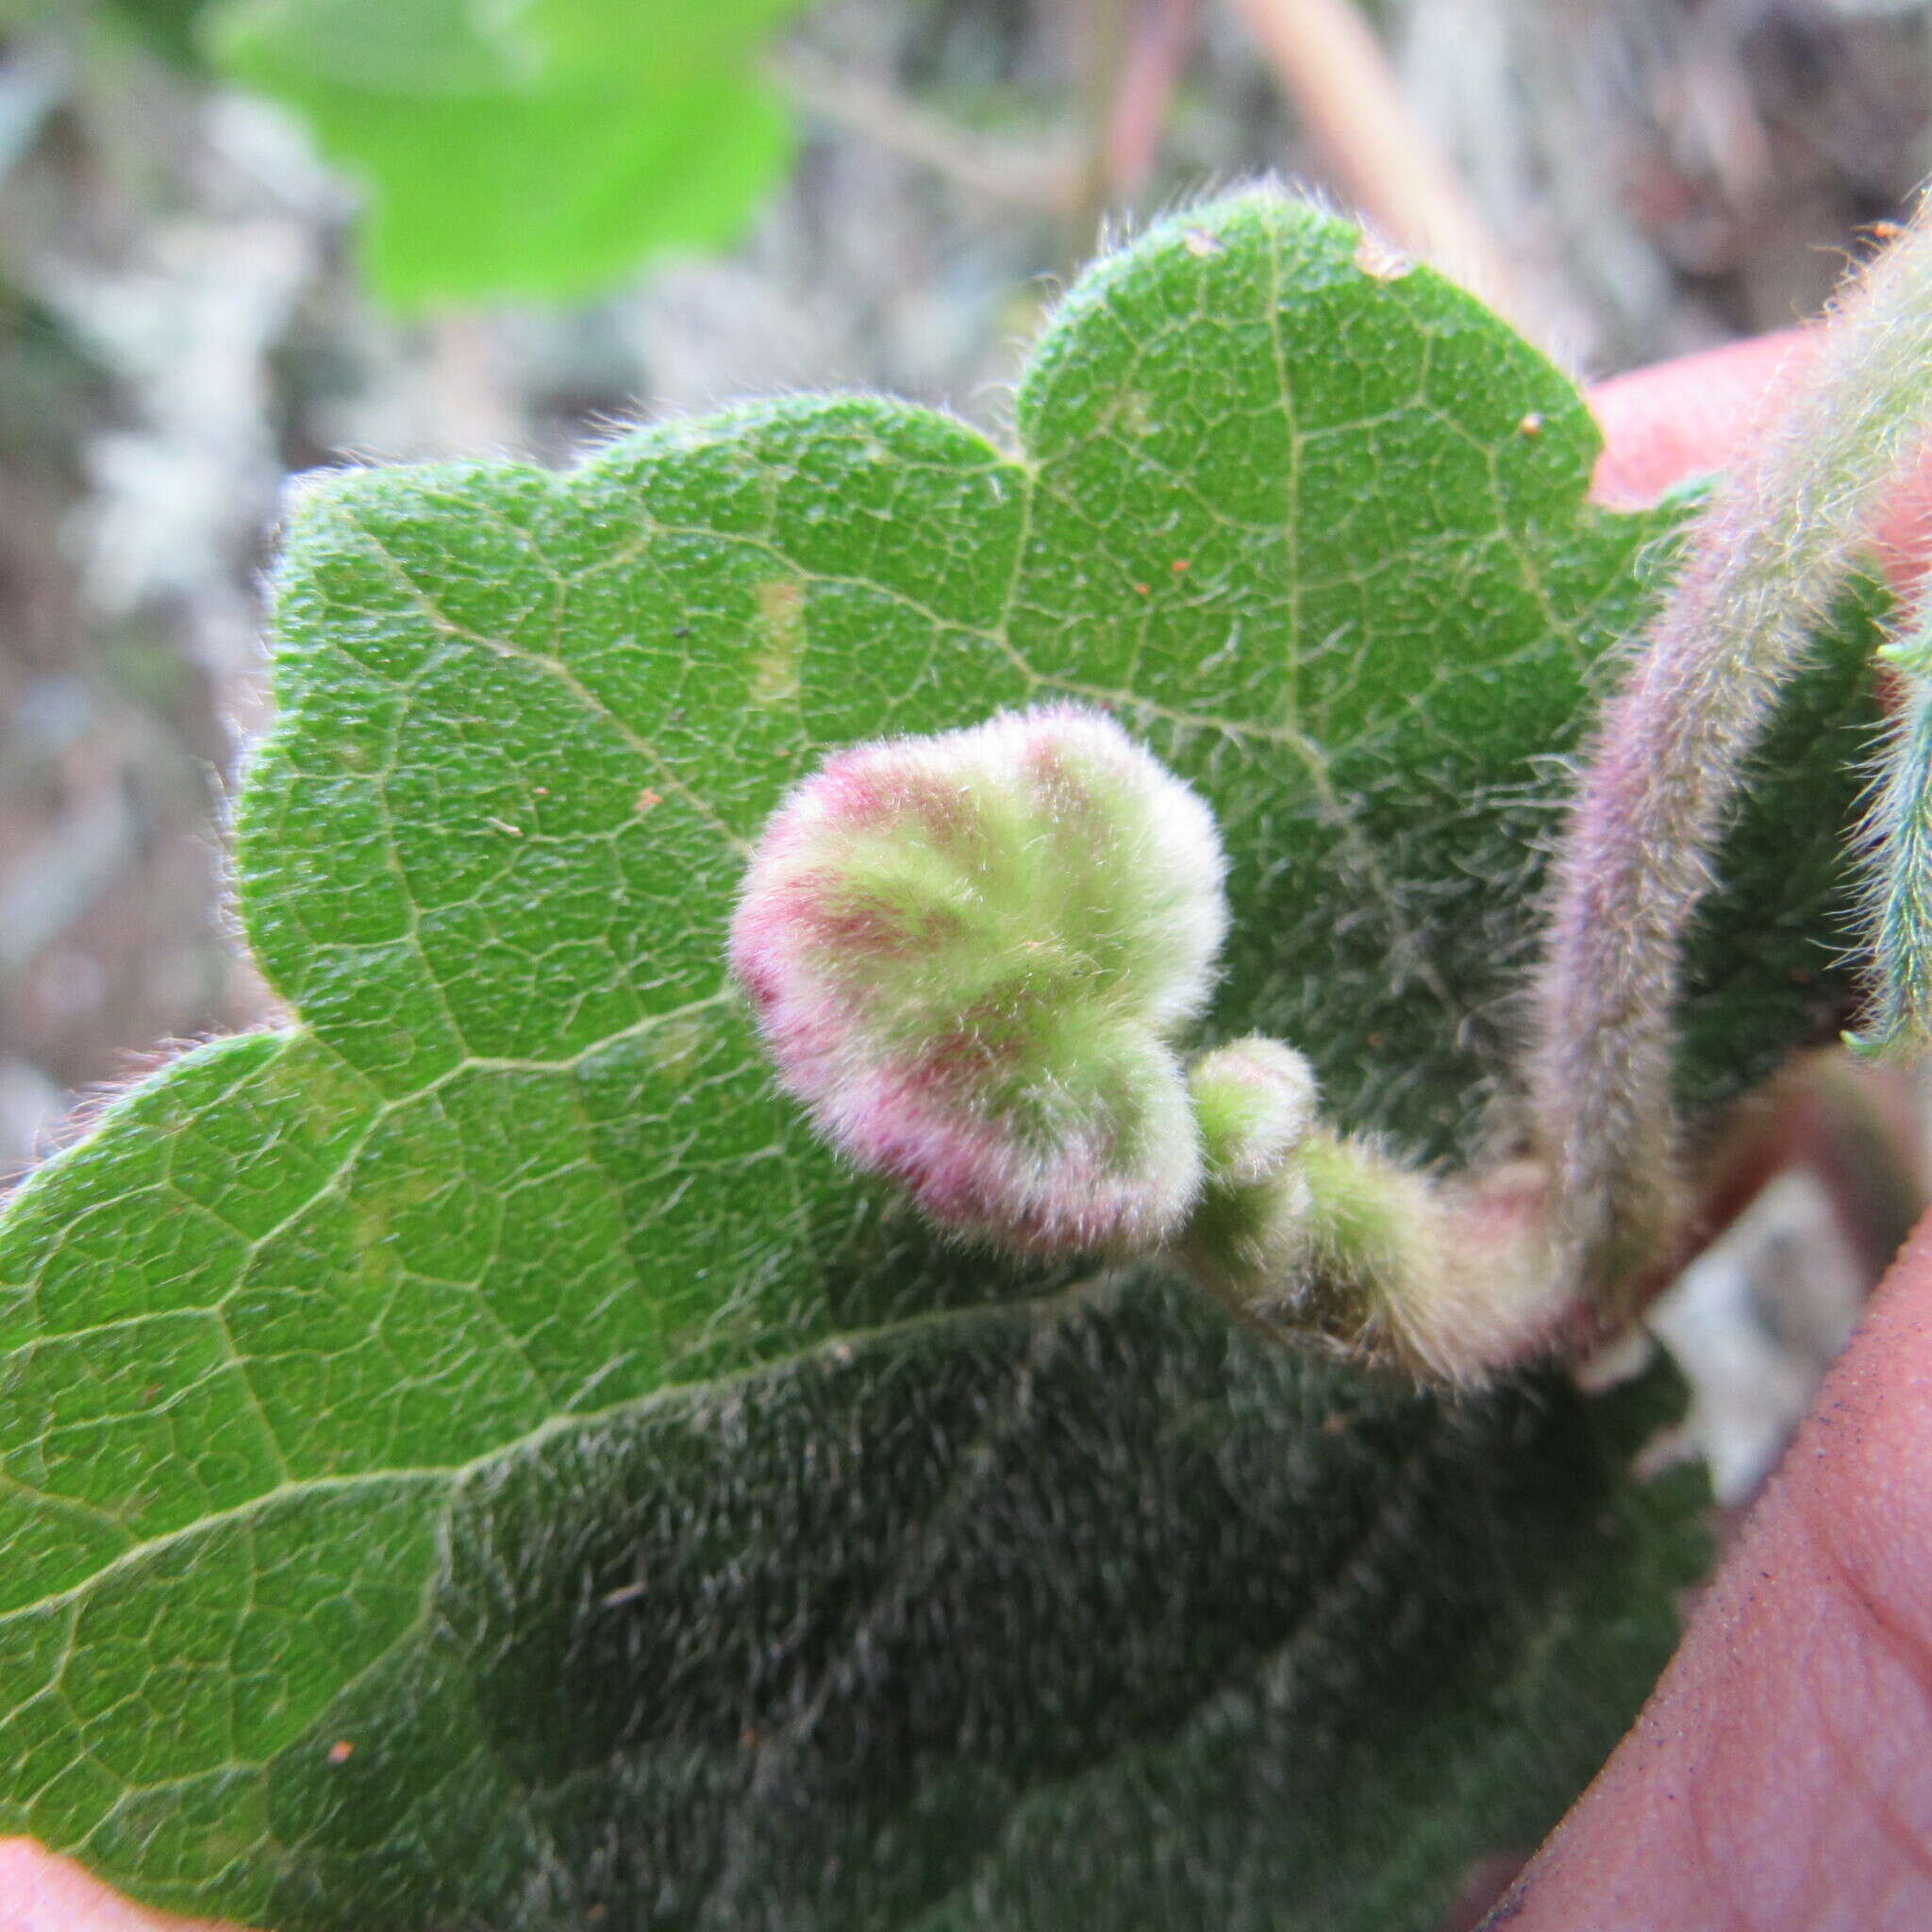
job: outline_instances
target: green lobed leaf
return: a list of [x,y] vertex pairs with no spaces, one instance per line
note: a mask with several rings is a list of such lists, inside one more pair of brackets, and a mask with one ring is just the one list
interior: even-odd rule
[[[258,959],[300,1023],[200,1049],[137,1091],[21,1192],[0,1232],[0,1829],[29,1829],[153,1901],[304,1928],[652,1926],[1430,1925],[1471,1856],[1536,1837],[1618,1736],[1671,1647],[1673,1595],[1703,1560],[1694,1477],[1636,1484],[1627,1461],[1674,1405],[1668,1376],[1591,1403],[1557,1375],[1451,1401],[1274,1351],[1156,1277],[1016,1272],[928,1236],[894,1199],[842,1175],[774,1091],[721,960],[746,840],[824,749],[1068,692],[1107,706],[1213,803],[1228,842],[1236,939],[1206,1038],[1270,1031],[1309,1055],[1333,1117],[1443,1157],[1479,1146],[1532,931],[1543,846],[1607,651],[1641,612],[1670,524],[1584,505],[1596,434],[1568,381],[1432,272],[1369,275],[1343,224],[1258,194],[1171,221],[1078,284],[1027,367],[1011,456],[954,421],[873,399],[801,399],[627,437],[564,477],[505,464],[325,477],[296,506],[276,588],[277,723],[250,770],[240,819],[241,911]],[[1747,862],[1701,978],[1686,1082],[1726,1092],[1816,1017],[1779,1003],[1800,931],[1828,988],[1836,835],[1857,778],[1774,765],[1732,845]],[[1865,702],[1852,637],[1794,697],[1784,726],[1803,745],[1851,737]]]
[[372,197],[360,238],[364,271],[376,295],[400,308],[518,296],[570,299],[599,293],[664,251],[720,248],[737,240],[791,159],[791,135],[783,105],[758,69],[770,40],[802,0],[222,0],[202,29],[225,71],[304,114],[324,152],[366,185]]

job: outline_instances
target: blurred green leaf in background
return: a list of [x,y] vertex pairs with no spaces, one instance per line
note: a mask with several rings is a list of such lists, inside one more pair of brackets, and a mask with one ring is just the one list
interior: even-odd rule
[[323,152],[365,187],[371,198],[361,238],[365,279],[379,299],[403,309],[509,297],[575,300],[605,290],[658,253],[723,247],[736,240],[789,162],[792,137],[783,104],[759,73],[762,52],[797,0],[236,0],[206,10],[199,31],[214,61],[236,79],[291,106],[307,119]]

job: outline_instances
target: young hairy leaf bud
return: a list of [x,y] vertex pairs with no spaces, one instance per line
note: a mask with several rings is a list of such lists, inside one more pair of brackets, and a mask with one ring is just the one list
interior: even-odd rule
[[1204,1140],[1204,1156],[1209,1185],[1252,1186],[1273,1179],[1315,1122],[1316,1087],[1312,1069],[1300,1052],[1264,1036],[1251,1036],[1202,1055],[1189,1069],[1189,1084]]
[[1227,920],[1220,837],[1206,804],[1100,713],[1066,706],[1000,715],[974,729],[863,745],[836,755],[782,805],[761,834],[732,925],[730,957],[784,1086],[808,1107],[819,1128],[858,1166],[898,1178],[935,1221],[1021,1253],[1145,1252],[1179,1227],[1203,1181],[1202,1140],[1172,1039],[1205,1008]]
[[1244,1302],[1260,1283],[1275,1281],[1293,1271],[1307,1244],[1310,1196],[1299,1154],[1314,1124],[1316,1089],[1312,1072],[1303,1056],[1280,1042],[1257,1035],[1202,1055],[1189,1069],[1189,1086],[1203,1140],[1204,1188],[1171,1252],[1182,1273],[1226,1298]]

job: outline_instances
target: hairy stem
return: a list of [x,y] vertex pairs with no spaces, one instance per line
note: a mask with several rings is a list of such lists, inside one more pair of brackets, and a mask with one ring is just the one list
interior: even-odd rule
[[1631,1285],[1668,1242],[1684,1210],[1673,1092],[1675,1008],[1684,934],[1712,880],[1711,858],[1779,690],[1802,665],[1809,634],[1844,581],[1881,490],[1923,441],[1932,405],[1932,230],[1924,205],[1909,228],[1840,298],[1814,358],[1777,391],[1775,409],[1691,529],[1687,562],[1624,688],[1611,707],[1559,850],[1545,958],[1535,991],[1537,1038],[1529,1074],[1540,1150],[1556,1181],[1557,1266],[1591,1301],[1606,1331],[1628,1318]]

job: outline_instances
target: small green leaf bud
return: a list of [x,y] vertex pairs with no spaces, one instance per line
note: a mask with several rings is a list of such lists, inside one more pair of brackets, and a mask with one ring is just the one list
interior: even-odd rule
[[1278,1174],[1288,1155],[1310,1129],[1315,1118],[1316,1082],[1307,1058],[1285,1043],[1261,1036],[1251,1036],[1203,1055],[1189,1068],[1189,1086],[1204,1141],[1204,1159],[1209,1187],[1261,1184]]
[[1172,1258],[1190,1278],[1236,1305],[1244,1305],[1267,1285],[1297,1277],[1308,1240],[1309,1192],[1297,1155],[1314,1122],[1316,1089],[1312,1072],[1303,1056],[1279,1041],[1252,1036],[1204,1055],[1189,1070],[1189,1087],[1203,1141],[1205,1186],[1173,1248]]

